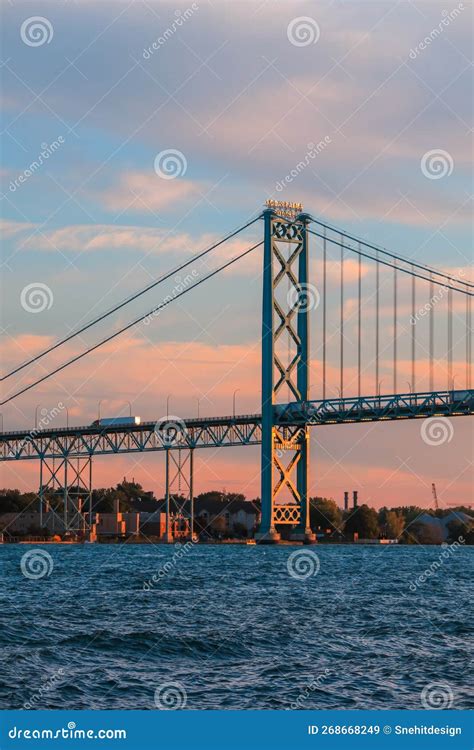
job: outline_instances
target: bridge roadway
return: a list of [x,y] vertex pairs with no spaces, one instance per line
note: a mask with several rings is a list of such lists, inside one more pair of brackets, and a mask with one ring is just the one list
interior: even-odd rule
[[[261,414],[176,420],[173,416],[159,421],[144,422],[139,425],[103,427],[96,425],[0,433],[0,461],[82,457],[128,453],[211,447],[228,447],[246,445],[258,445],[261,441]],[[453,417],[474,414],[474,390],[457,390],[422,393],[343,398],[275,405],[275,415],[282,439],[291,443],[295,438],[295,427],[413,419],[433,417]]]

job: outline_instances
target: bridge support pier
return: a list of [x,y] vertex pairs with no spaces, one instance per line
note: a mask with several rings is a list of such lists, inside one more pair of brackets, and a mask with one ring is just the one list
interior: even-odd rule
[[[176,541],[175,536],[184,537],[194,538],[194,491],[193,487],[194,479],[194,448],[178,448],[173,449],[167,448],[165,454],[165,494],[166,516],[166,528],[163,542],[172,544]],[[179,528],[180,524],[184,525],[188,523],[188,528]],[[175,507],[174,511],[170,510],[172,501]],[[183,450],[187,453],[183,459]],[[183,488],[185,493],[183,498]]]
[[318,292],[308,284],[308,249],[307,216],[296,211],[294,205],[281,204],[265,210],[263,290],[262,352],[262,436],[261,459],[261,494],[262,514],[260,528],[255,539],[260,543],[277,543],[281,538],[276,525],[292,525],[291,540],[309,543],[316,541],[309,524],[308,470],[309,456],[309,429],[279,423],[277,397],[285,393],[286,402],[307,402],[309,386],[309,312],[316,302]]
[[[40,462],[39,507],[40,527],[44,528],[44,512],[54,512],[51,531],[81,533],[85,534],[87,529],[92,527],[92,456],[72,458],[68,456],[64,456],[57,460],[55,458],[49,459],[41,455]],[[62,520],[57,512],[49,503],[46,496],[51,491],[57,498],[62,497]]]

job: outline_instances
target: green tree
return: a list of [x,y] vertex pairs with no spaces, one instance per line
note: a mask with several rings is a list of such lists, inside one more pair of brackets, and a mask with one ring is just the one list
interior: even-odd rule
[[352,538],[354,534],[358,534],[359,539],[377,539],[380,533],[377,512],[365,504],[358,507],[347,519],[344,526],[344,534],[348,537]]
[[382,508],[379,513],[379,523],[381,531],[387,539],[396,539],[401,536],[405,527],[405,521],[403,516],[399,511],[390,510],[387,508]]
[[464,521],[460,519],[452,521],[448,524],[449,540],[451,543],[460,539],[461,536],[464,540],[464,543],[470,545],[474,544],[474,518],[469,521]]
[[323,530],[330,529],[340,529],[342,524],[342,514],[336,503],[333,499],[321,498],[310,498],[310,524],[312,529],[319,529]]

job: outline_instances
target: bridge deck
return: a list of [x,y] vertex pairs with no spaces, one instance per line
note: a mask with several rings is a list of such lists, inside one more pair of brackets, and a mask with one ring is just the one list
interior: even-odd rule
[[[172,450],[182,448],[226,447],[257,444],[261,443],[261,414],[242,415],[181,420],[174,422],[164,419],[129,426],[125,425],[103,427],[95,425],[0,433],[0,461],[23,460],[44,458],[85,457],[96,455]],[[279,404],[274,407],[276,419],[283,429],[301,425],[316,426],[395,420],[417,419],[437,416],[442,417],[466,416],[474,414],[474,390],[419,393],[330,399],[289,404]]]

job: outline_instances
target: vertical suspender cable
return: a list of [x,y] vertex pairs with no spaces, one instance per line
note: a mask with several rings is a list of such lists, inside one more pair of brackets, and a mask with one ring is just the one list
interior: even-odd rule
[[472,343],[471,334],[471,297],[468,295],[466,295],[466,388],[471,390],[471,364],[472,354],[471,347]]
[[[411,302],[412,304],[411,327],[411,389],[413,393],[416,391],[415,374],[415,359],[416,349],[415,332],[417,320],[415,311],[416,303],[416,292],[415,287],[416,277],[412,274]],[[412,271],[414,270],[413,263],[412,265]]]
[[340,275],[340,397],[343,398],[344,394],[344,377],[343,373],[344,361],[344,317],[343,313],[344,297],[343,291],[344,277],[344,244],[343,235],[340,235],[341,245]]
[[379,395],[379,291],[380,279],[379,275],[378,250],[376,250],[376,304],[375,337],[375,393]]
[[447,335],[448,353],[448,389],[446,390],[451,390],[453,387],[453,370],[452,366],[453,344],[453,321],[452,298],[452,290],[450,287],[448,290],[448,322]]
[[393,287],[393,393],[397,393],[397,277],[396,260],[394,260]]
[[322,391],[323,401],[326,397],[326,336],[327,314],[327,297],[326,293],[327,287],[327,271],[326,267],[327,263],[326,230],[325,226],[323,232],[324,233],[323,242],[323,371],[322,375],[323,375]]
[[430,292],[429,313],[429,390],[433,392],[433,371],[434,349],[434,306],[433,302],[434,292],[434,285],[431,272],[430,274],[430,284],[429,288]]
[[[360,399],[361,393],[361,256],[359,253],[358,260],[358,355],[358,396]],[[360,249],[360,241],[359,243],[359,251]]]

